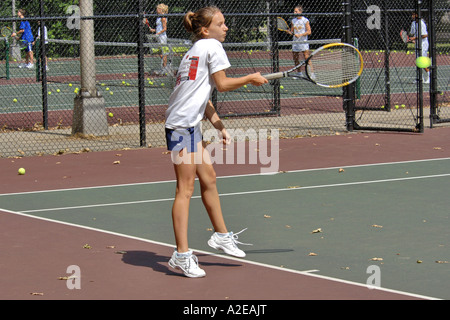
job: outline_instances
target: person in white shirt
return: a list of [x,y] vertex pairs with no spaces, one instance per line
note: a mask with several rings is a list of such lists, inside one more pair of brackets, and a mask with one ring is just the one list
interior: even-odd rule
[[[44,39],[45,45],[48,45],[48,37],[47,26],[44,26]],[[38,31],[36,39],[41,39],[41,33],[40,20],[38,20]],[[48,61],[47,56],[45,56],[45,60],[46,70],[49,71]],[[40,45],[42,46],[42,39]],[[33,45],[35,45],[35,41],[34,40]],[[39,56],[38,59],[40,59]]]
[[197,258],[188,247],[188,227],[189,205],[194,188],[195,177],[199,179],[203,203],[205,207],[215,231],[208,242],[211,247],[222,250],[226,253],[235,256],[244,257],[245,253],[236,246],[237,234],[228,231],[223,216],[216,184],[216,174],[211,162],[211,158],[202,140],[201,123],[205,116],[219,132],[224,144],[230,143],[230,137],[219,117],[210,99],[214,87],[220,92],[230,91],[248,84],[259,86],[269,82],[259,72],[236,78],[227,77],[226,70],[230,64],[222,45],[228,29],[223,15],[217,7],[212,6],[203,8],[194,13],[189,11],[185,16],[183,23],[187,31],[193,34],[193,45],[183,58],[178,69],[176,84],[169,100],[165,124],[167,148],[171,151],[177,182],[175,197],[172,209],[172,217],[175,236],[176,248],[169,262],[169,267],[181,269],[187,277],[205,277],[205,271],[199,267]]
[[[428,56],[428,51],[429,47],[427,27],[423,19],[420,20],[421,26],[421,34],[419,37],[419,25],[418,16],[416,12],[412,12],[412,20],[410,32],[411,36],[409,40],[415,42],[416,48],[418,48],[418,41],[421,41],[421,52],[416,51],[416,56]],[[423,78],[424,83],[429,83],[429,73],[430,69],[425,67],[424,80]]]
[[[293,43],[292,47],[294,64],[296,67],[300,62],[300,53],[302,53],[305,60],[310,56],[309,45],[308,43],[304,43],[308,40],[308,36],[311,35],[311,29],[309,20],[306,17],[302,16],[303,11],[303,7],[300,5],[294,8],[294,13],[296,16],[291,22],[291,32],[293,36]],[[312,68],[311,64],[309,67]]]

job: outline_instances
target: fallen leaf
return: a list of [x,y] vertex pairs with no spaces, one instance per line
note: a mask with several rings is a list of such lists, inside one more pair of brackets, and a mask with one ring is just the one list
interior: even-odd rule
[[323,231],[321,230],[323,229],[320,228],[313,230],[311,233],[315,234],[313,233],[319,233]]
[[310,252],[308,255],[309,256],[317,256],[317,253]]

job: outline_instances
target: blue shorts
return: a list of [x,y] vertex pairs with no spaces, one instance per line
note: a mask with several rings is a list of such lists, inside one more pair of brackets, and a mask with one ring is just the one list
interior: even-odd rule
[[183,128],[173,129],[165,128],[167,149],[170,151],[174,151],[178,152],[186,148],[188,153],[197,152],[197,146],[199,142],[203,140],[203,137],[201,131],[201,126],[195,126],[197,127]]

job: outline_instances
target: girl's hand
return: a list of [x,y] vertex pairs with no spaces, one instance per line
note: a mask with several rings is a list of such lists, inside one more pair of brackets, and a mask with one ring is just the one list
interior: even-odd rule
[[258,72],[251,75],[253,76],[250,82],[250,84],[254,85],[255,86],[260,86],[264,84],[268,83],[268,80],[259,73],[261,72]]
[[225,146],[226,145],[231,143],[231,138],[226,129],[224,128],[220,131],[219,132],[219,136],[222,140],[222,142]]

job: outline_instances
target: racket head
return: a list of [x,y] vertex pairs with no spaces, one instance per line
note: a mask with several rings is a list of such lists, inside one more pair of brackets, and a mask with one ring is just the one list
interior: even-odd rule
[[13,33],[11,28],[4,26],[6,27],[2,27],[1,32],[2,36],[7,38],[10,37],[11,37],[12,33]]
[[290,29],[287,23],[283,18],[279,17],[277,17],[277,26],[278,30],[283,31],[289,31]]
[[400,36],[403,42],[406,43],[408,42],[409,38],[407,32],[405,30],[401,30],[400,32]]
[[305,62],[306,66],[306,75],[309,80],[320,86],[330,88],[337,88],[346,86],[356,81],[361,76],[363,69],[363,59],[359,50],[355,47],[349,44],[343,43],[332,43],[323,46],[315,50]]

